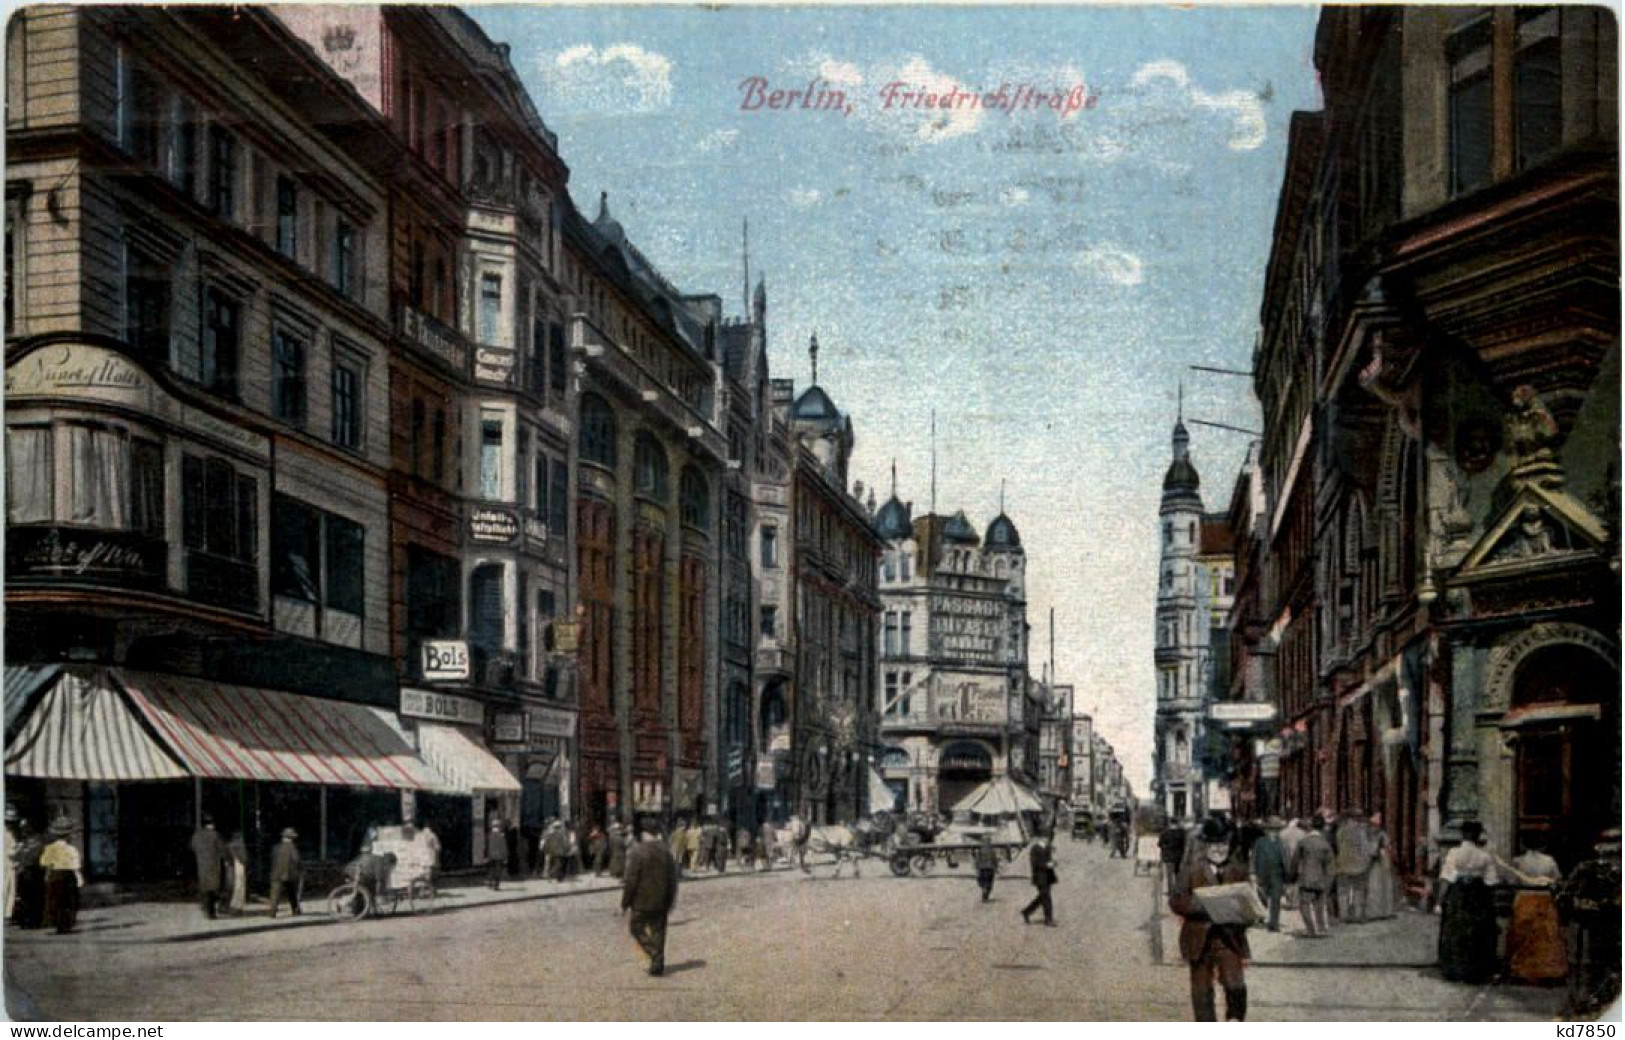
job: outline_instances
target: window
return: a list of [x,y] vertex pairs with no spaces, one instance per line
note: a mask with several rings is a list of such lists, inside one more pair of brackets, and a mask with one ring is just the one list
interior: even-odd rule
[[884,617],[883,653],[888,656],[894,656],[898,653],[897,646],[898,626],[899,622],[898,611],[886,611]]
[[540,397],[546,393],[547,371],[546,360],[548,325],[544,317],[538,315],[532,321],[530,352],[527,359],[526,378],[528,389]]
[[911,567],[911,553],[906,550],[899,550],[900,576],[902,581],[909,581],[911,577],[910,569]]
[[344,219],[339,219],[336,223],[333,242],[332,273],[332,283],[335,289],[342,294],[348,296],[354,292],[356,234],[354,226]]
[[360,369],[353,360],[334,358],[331,376],[332,410],[332,440],[338,446],[350,449],[357,449],[361,446],[362,424],[362,383]]
[[[26,282],[23,267],[26,251],[20,242],[26,234],[26,199],[20,196],[9,196],[6,200],[6,225],[4,231],[4,285],[2,290],[4,301],[4,331],[8,335],[18,332],[18,318],[21,310],[18,306],[17,296]],[[19,13],[13,16],[10,32],[21,33],[18,25],[24,16]]]
[[889,582],[895,580],[896,574],[895,560],[897,554],[887,549],[883,556],[883,572],[884,580]]
[[302,426],[306,417],[305,345],[302,339],[289,330],[279,328],[273,333],[272,386],[272,406],[275,417],[291,425]]
[[240,335],[240,309],[237,302],[212,286],[204,290],[203,323],[200,350],[195,371],[183,373],[213,392],[234,399],[237,395],[237,377]]
[[534,500],[528,503],[538,518],[545,521],[550,516],[549,503],[549,460],[541,451],[537,451],[534,457],[533,468],[533,490]]
[[445,479],[445,469],[447,429],[446,412],[444,408],[439,408],[436,412],[433,434],[433,450],[432,471],[434,482],[443,483]]
[[222,219],[231,220],[235,218],[237,165],[236,142],[232,134],[216,123],[209,128],[209,169],[208,204],[211,211]]
[[115,47],[114,62],[115,81],[114,114],[114,136],[117,144],[127,152],[133,151],[134,137],[135,106],[132,59],[127,48],[122,42]]
[[406,552],[407,565],[406,584],[406,636],[408,644],[408,668],[415,674],[421,667],[421,642],[425,639],[456,637],[461,626],[460,574],[458,560],[408,544]]
[[324,513],[325,559],[326,588],[324,593],[326,606],[358,616],[364,614],[364,569],[365,529],[361,524],[340,516]]
[[608,404],[594,393],[581,396],[580,409],[580,459],[612,468],[617,464],[617,430],[614,416]]
[[299,600],[314,604],[321,600],[321,570],[323,559],[321,544],[321,511],[280,494],[274,494],[272,508],[272,590],[275,595]]
[[1561,143],[1562,121],[1562,70],[1559,25],[1560,11],[1556,8],[1520,8],[1515,9],[1517,19],[1514,61],[1515,162],[1520,170],[1537,164],[1557,151]]
[[128,72],[130,90],[120,97],[127,100],[129,108],[123,115],[129,133],[122,140],[131,155],[150,166],[158,166],[160,139],[160,121],[164,110],[161,87],[146,70],[131,62]]
[[767,605],[760,608],[760,619],[761,635],[770,638],[775,638],[777,634],[777,606]]
[[130,528],[162,540],[165,535],[165,459],[162,445],[154,441],[135,438],[131,445],[131,493]]
[[912,615],[911,611],[902,611],[901,616],[900,641],[899,652],[906,657],[911,651],[911,621]]
[[177,95],[171,99],[168,124],[165,135],[165,172],[170,181],[189,198],[195,197],[197,191],[198,157],[198,129],[195,106],[187,99]]
[[561,395],[567,392],[567,362],[565,332],[564,327],[557,323],[550,323],[548,344],[550,377],[552,392]]
[[277,211],[276,238],[276,250],[288,258],[297,260],[298,243],[299,193],[296,183],[288,176],[278,176],[276,180]]
[[125,340],[150,358],[168,361],[171,284],[171,274],[168,266],[127,242],[125,246]]
[[482,499],[497,500],[502,497],[502,468],[503,422],[500,413],[483,411],[481,419],[480,460],[480,492]]
[[515,462],[515,489],[514,501],[522,507],[530,503],[530,490],[527,483],[532,468],[526,464],[531,456],[530,446],[531,437],[529,429],[522,425],[518,428]]
[[550,532],[553,536],[562,539],[568,536],[569,517],[568,501],[569,475],[567,461],[562,459],[554,459],[551,465],[551,486],[549,496],[549,513],[548,524]]
[[501,344],[502,278],[497,274],[488,273],[481,276],[479,305],[478,332],[480,342],[489,345]]
[[426,257],[424,244],[421,239],[414,239],[411,244],[408,294],[413,306],[421,310],[427,309],[425,298],[426,283],[425,278]]
[[471,645],[488,653],[502,649],[504,633],[503,588],[504,582],[504,565],[497,563],[486,563],[475,567],[470,576],[469,606],[470,610],[468,638]]
[[634,447],[634,466],[635,488],[637,493],[663,501],[669,496],[669,487],[666,454],[657,440],[647,432],[640,432],[637,436]]
[[705,530],[709,528],[709,487],[705,478],[693,466],[684,468],[680,482],[680,516],[682,524],[698,529]]
[[1459,195],[1489,183],[1492,166],[1492,88],[1491,65],[1493,13],[1487,9],[1464,9],[1464,22],[1446,39],[1446,51],[1450,66],[1449,109],[1451,195]]
[[238,610],[254,610],[258,604],[256,567],[258,530],[257,485],[252,476],[237,473],[225,460],[187,455],[182,458],[182,516],[183,538],[187,551],[186,574],[188,594],[201,601]]
[[761,566],[765,568],[778,568],[778,543],[776,526],[764,525],[761,529],[760,535],[761,547]]
[[414,398],[411,407],[410,432],[410,470],[413,476],[424,477],[423,453],[427,426],[426,407],[422,398]]

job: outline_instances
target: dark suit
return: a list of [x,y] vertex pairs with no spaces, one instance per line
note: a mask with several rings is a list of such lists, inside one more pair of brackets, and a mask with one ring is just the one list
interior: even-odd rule
[[1212,923],[1193,893],[1202,887],[1249,881],[1248,866],[1234,854],[1222,867],[1216,868],[1208,862],[1204,851],[1189,862],[1181,874],[1179,884],[1169,900],[1170,909],[1183,918],[1179,939],[1180,953],[1189,964],[1193,1011],[1196,1021],[1216,1021],[1213,980],[1216,973],[1226,994],[1227,1020],[1245,1020],[1247,996],[1243,963],[1251,957],[1244,926]]
[[223,839],[213,827],[204,827],[195,832],[189,844],[196,857],[199,895],[203,909],[210,918],[217,917],[225,876],[225,865],[230,861],[230,854]]
[[678,886],[678,868],[675,860],[657,837],[637,842],[627,853],[621,905],[624,912],[630,910],[630,932],[649,961],[649,974],[658,976],[664,972],[664,950],[668,915],[675,902]]
[[297,915],[301,913],[300,896],[300,884],[302,876],[302,863],[297,846],[292,839],[284,839],[275,846],[272,853],[270,875],[270,916],[274,918],[285,894],[293,913]]
[[1050,890],[1055,882],[1055,873],[1053,867],[1053,853],[1046,843],[1038,841],[1032,845],[1029,856],[1030,862],[1031,880],[1037,890],[1037,895],[1021,912],[1024,919],[1029,918],[1034,910],[1042,908],[1044,915],[1044,923],[1051,926],[1054,922],[1054,913]]
[[1251,856],[1252,872],[1269,907],[1268,929],[1273,932],[1278,930],[1280,905],[1287,878],[1287,869],[1284,850],[1275,833],[1271,831],[1264,834],[1253,843]]

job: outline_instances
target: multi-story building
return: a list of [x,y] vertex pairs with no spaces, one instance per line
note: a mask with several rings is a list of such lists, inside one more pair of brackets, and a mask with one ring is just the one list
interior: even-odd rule
[[1251,443],[1233,489],[1227,521],[1234,553],[1235,592],[1229,610],[1227,685],[1216,691],[1217,699],[1209,706],[1209,723],[1229,740],[1226,776],[1230,785],[1231,807],[1240,819],[1257,819],[1280,813],[1279,772],[1283,742],[1276,733],[1277,715],[1271,691],[1269,659],[1263,648],[1265,632],[1262,602],[1263,541],[1266,512],[1258,442]]
[[1218,783],[1218,759],[1229,752],[1227,744],[1210,739],[1206,715],[1228,668],[1228,611],[1233,594],[1234,572],[1229,528],[1224,514],[1205,514],[1199,489],[1200,477],[1189,457],[1189,434],[1180,419],[1172,432],[1173,457],[1164,479],[1160,511],[1162,535],[1154,656],[1158,676],[1155,724],[1155,793],[1163,813],[1177,820],[1228,806]]
[[1604,12],[1557,7],[1431,8],[1330,9],[1320,18],[1315,58],[1325,89],[1325,113],[1296,116],[1265,293],[1257,384],[1265,415],[1262,461],[1272,518],[1266,571],[1284,733],[1283,797],[1290,808],[1381,811],[1403,873],[1420,878],[1429,845],[1456,840],[1462,820],[1482,821],[1498,854],[1542,842],[1567,866],[1620,814],[1618,690],[1618,420],[1617,27]]
[[1076,812],[1095,811],[1099,808],[1096,800],[1094,754],[1094,721],[1091,715],[1077,712],[1071,719],[1071,785],[1070,802]]
[[848,465],[855,438],[850,417],[840,411],[817,380],[817,336],[811,339],[812,382],[789,406],[786,419],[793,441],[794,454],[790,501],[792,542],[790,618],[796,672],[789,715],[792,806],[811,822],[850,822],[869,811],[869,780],[878,744],[875,637],[881,604],[876,587],[881,543],[863,506],[847,488]]
[[1047,689],[1046,705],[1040,719],[1037,783],[1037,790],[1051,810],[1070,800],[1072,792],[1072,745],[1074,722],[1074,689],[1071,685],[1051,684]]
[[963,513],[912,517],[912,504],[898,500],[895,489],[876,515],[875,526],[886,543],[881,570],[881,595],[884,605],[879,671],[882,701],[883,777],[908,810],[947,811],[978,784],[1007,773],[1030,785],[1038,767],[1038,703],[1027,673],[1028,629],[1025,612],[1025,554],[1013,521],[1001,511],[982,540]]

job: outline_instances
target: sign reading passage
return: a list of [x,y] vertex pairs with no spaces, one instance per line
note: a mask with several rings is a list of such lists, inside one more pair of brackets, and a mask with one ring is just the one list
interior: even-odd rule
[[422,674],[426,682],[466,680],[470,674],[468,646],[465,640],[426,640],[422,645]]
[[433,691],[402,687],[400,691],[400,715],[405,716],[470,725],[483,725],[484,719],[483,707],[480,702],[469,698]]

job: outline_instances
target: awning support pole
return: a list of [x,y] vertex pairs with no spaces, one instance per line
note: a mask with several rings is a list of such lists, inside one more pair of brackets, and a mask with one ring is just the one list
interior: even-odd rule
[[203,813],[202,806],[202,778],[194,775],[194,830],[201,830]]
[[328,803],[327,799],[328,789],[326,785],[321,785],[319,789],[319,847],[318,858],[325,863],[328,859]]

